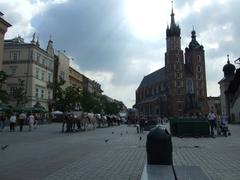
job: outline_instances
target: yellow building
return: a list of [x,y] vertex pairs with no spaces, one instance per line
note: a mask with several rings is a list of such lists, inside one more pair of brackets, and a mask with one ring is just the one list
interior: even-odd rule
[[98,95],[99,95],[103,92],[101,88],[101,85],[95,81],[90,79],[73,68],[71,67],[69,67],[69,78],[70,86],[76,87],[83,91],[83,92],[87,92],[92,93]]
[[75,87],[80,88],[80,90],[83,90],[83,81],[84,75],[79,72],[73,68],[71,67],[69,67],[69,85]]
[[0,12],[0,70],[2,70],[3,53],[4,37],[5,33],[7,32],[7,28],[11,26],[11,24],[10,24],[6,21],[4,20],[2,16],[3,16],[3,13]]

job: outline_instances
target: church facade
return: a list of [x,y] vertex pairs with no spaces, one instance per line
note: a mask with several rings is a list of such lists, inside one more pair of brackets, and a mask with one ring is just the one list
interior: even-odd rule
[[193,113],[200,113],[204,114],[208,112],[206,82],[205,59],[204,47],[197,42],[195,29],[191,33],[191,41],[185,49],[185,54],[181,48],[181,29],[175,22],[173,9],[172,9],[170,26],[167,26],[166,33],[166,42],[165,65],[164,67],[153,72],[144,77],[136,91],[136,104],[133,106],[136,108],[146,116],[150,118],[154,118],[162,116],[172,117],[177,116],[189,115]]

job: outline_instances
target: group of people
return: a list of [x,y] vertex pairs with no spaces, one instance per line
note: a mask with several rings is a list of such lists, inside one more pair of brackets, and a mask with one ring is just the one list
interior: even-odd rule
[[37,120],[37,119],[33,113],[28,114],[28,115],[23,112],[19,113],[21,114],[11,113],[11,115],[9,117],[7,116],[3,113],[0,114],[0,131],[4,130],[5,124],[9,119],[9,122],[10,132],[14,132],[17,124],[19,125],[19,130],[20,132],[24,130],[23,129],[24,124],[28,124],[28,130],[31,131],[34,129],[32,128],[37,128],[38,121]]
[[159,117],[155,120],[149,121],[148,120],[143,114],[144,113],[140,113],[138,122],[137,127],[137,132],[139,133],[143,133],[145,126],[150,125],[163,124],[168,122],[168,118],[166,117]]
[[228,124],[228,118],[226,114],[220,115],[222,116],[217,115],[212,111],[210,111],[207,117],[209,122],[210,128],[210,133],[212,137],[216,137],[215,136],[214,130],[216,130],[219,135],[223,129],[225,134],[227,130],[228,131],[229,131],[227,126]]

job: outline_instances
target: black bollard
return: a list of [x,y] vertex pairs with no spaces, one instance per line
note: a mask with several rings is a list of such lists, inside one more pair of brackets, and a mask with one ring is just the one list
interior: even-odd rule
[[159,127],[155,127],[157,128],[152,129],[147,136],[146,148],[147,154],[147,160],[148,164],[168,165],[172,165],[173,164],[172,155],[172,145],[171,136],[167,130],[166,129],[162,129]]

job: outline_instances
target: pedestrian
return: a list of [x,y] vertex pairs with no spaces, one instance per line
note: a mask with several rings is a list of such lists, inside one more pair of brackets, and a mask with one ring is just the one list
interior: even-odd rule
[[216,119],[216,116],[213,112],[212,110],[211,113],[210,111],[207,117],[210,125],[210,133],[213,138],[215,137],[214,134],[214,129],[216,122],[215,123]]
[[145,119],[143,114],[140,114],[139,124],[140,128],[140,133],[143,133],[145,124]]
[[10,117],[10,132],[13,131],[15,131],[16,117],[15,113],[13,113]]
[[164,115],[163,122],[166,123],[168,122],[168,118],[165,116]]
[[20,132],[22,132],[24,123],[26,119],[26,114],[22,112],[19,116],[19,126]]
[[6,120],[4,113],[1,113],[0,116],[0,132],[4,129],[5,125],[5,118]]
[[29,131],[32,131],[35,119],[34,115],[32,114],[28,117],[29,125]]
[[39,119],[39,115],[35,115],[34,124],[34,129],[37,129]]

